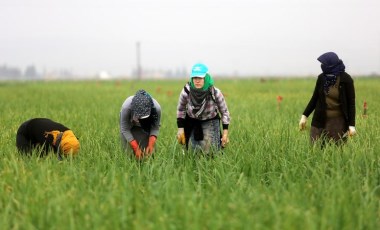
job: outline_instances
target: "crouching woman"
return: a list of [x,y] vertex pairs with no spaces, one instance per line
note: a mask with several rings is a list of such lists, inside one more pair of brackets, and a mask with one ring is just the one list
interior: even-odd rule
[[141,159],[145,156],[149,156],[153,154],[156,142],[159,132],[161,116],[161,108],[159,103],[144,90],[138,90],[136,94],[127,98],[122,105],[120,113],[120,135],[123,148],[127,153],[131,153],[132,151],[136,159]]

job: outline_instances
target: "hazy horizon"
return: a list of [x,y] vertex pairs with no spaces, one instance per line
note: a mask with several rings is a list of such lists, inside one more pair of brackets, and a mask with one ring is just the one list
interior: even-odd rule
[[256,1],[244,0],[197,0],[189,1],[167,0],[67,0],[63,1],[35,0],[0,0],[0,66],[5,64],[22,68],[33,65],[39,70],[67,69],[78,75],[94,75],[104,70],[113,75],[131,75],[136,66],[136,43],[140,42],[141,65],[143,69],[162,70],[190,69],[195,62],[202,62],[208,65],[210,73],[216,75],[259,76],[308,76],[320,73],[320,65],[317,59],[323,52],[335,51],[346,65],[346,71],[352,75],[369,75],[380,72],[380,1],[376,0],[307,0],[260,0]]

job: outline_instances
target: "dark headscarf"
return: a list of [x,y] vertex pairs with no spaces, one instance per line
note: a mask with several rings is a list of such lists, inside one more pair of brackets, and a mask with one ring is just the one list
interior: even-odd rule
[[328,94],[330,86],[335,85],[337,78],[337,77],[340,73],[345,71],[345,65],[344,65],[342,60],[333,52],[328,52],[323,54],[322,54],[317,60],[321,62],[321,68],[325,77],[324,87],[324,91]]
[[[149,132],[151,126],[157,122],[158,120],[158,115],[156,110],[154,107],[153,99],[152,98],[145,90],[142,89],[137,91],[132,100],[131,105],[132,115],[134,120],[139,120],[140,124],[145,131]],[[140,118],[145,117],[147,118],[142,119]]]
[[139,119],[142,117],[149,116],[151,112],[151,108],[153,107],[153,101],[151,97],[145,90],[141,89],[142,90],[138,90],[132,100],[131,108],[133,115],[134,118]]

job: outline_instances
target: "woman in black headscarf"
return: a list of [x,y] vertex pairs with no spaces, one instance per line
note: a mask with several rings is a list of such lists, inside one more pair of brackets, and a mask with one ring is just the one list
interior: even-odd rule
[[342,60],[333,52],[326,52],[317,59],[321,64],[322,72],[318,77],[313,94],[301,117],[299,124],[300,130],[305,130],[307,118],[314,110],[313,119],[312,117],[310,136],[312,144],[321,138],[322,138],[322,146],[325,142],[330,140],[338,144],[347,140],[347,135],[352,136],[356,134],[355,123],[355,95],[354,82],[350,75],[345,72],[345,66]]
[[127,98],[123,103],[120,114],[120,134],[123,147],[127,152],[132,149],[134,154],[137,159],[141,159],[145,155],[151,155],[153,152],[156,140],[159,133],[161,113],[161,108],[158,102],[153,98],[144,90],[138,90],[135,95]]

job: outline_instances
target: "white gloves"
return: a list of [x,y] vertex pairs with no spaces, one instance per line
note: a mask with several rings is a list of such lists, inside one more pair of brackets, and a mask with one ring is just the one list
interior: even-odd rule
[[354,136],[356,134],[356,130],[354,126],[349,126],[348,133],[349,136]]
[[[304,130],[306,128],[307,118],[305,115],[302,115],[299,123],[299,130]],[[349,136],[353,136],[356,135],[356,131],[355,126],[349,126],[349,128],[347,132],[347,133]]]
[[302,115],[299,123],[299,130],[304,130],[306,127],[307,117],[304,115]]

